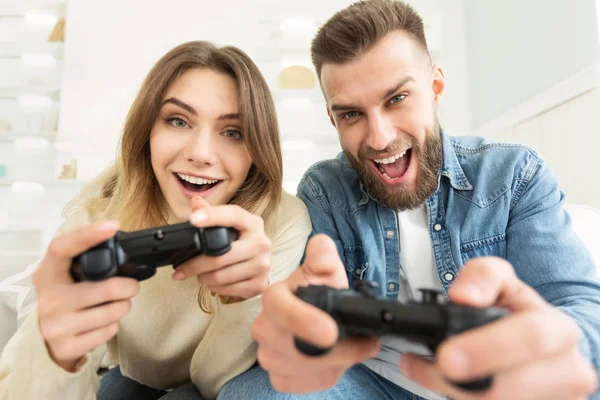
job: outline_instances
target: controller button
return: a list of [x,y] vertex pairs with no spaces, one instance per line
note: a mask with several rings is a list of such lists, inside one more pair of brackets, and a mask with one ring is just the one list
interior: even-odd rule
[[395,232],[392,230],[387,230],[386,232],[386,236],[389,238],[393,238],[395,236]]
[[165,236],[163,231],[160,229],[156,231],[155,235],[154,235],[157,240],[162,240],[164,237]]
[[448,272],[444,274],[444,278],[447,282],[451,282],[454,278],[454,274],[450,273],[452,272]]
[[425,304],[437,304],[438,295],[442,294],[438,291],[433,289],[424,289],[422,288],[418,290],[422,293],[422,303]]
[[393,318],[392,313],[387,310],[383,310],[381,316],[382,314],[382,319],[386,322],[392,322]]
[[439,232],[440,230],[441,232],[442,226],[439,224],[435,224],[434,226],[434,230]]

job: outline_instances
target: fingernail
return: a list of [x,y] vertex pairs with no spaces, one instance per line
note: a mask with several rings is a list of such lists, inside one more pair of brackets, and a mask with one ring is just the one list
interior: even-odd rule
[[172,274],[172,279],[176,280],[180,280],[184,278],[185,275],[184,274],[182,271],[175,271],[173,275]]
[[452,366],[452,368],[457,374],[462,375],[468,375],[470,368],[470,362],[468,357],[466,353],[459,349],[448,349],[444,357],[448,360],[448,364]]
[[400,371],[402,375],[408,378],[410,378],[411,372],[411,364],[410,360],[406,357],[405,356],[401,356],[400,361]]
[[207,215],[204,211],[197,211],[193,213],[192,214],[190,220],[193,224],[199,224],[206,220],[207,220],[208,216]]
[[98,229],[102,231],[114,231],[119,229],[119,221],[113,220],[106,220],[108,221],[103,221],[98,224]]

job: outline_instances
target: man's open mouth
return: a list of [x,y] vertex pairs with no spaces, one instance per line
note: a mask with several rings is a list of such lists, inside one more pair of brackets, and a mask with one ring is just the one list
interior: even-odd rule
[[382,174],[382,175],[391,180],[397,180],[402,178],[405,174],[410,164],[412,153],[412,149],[408,149],[400,153],[386,158],[378,159],[373,159],[375,166]]
[[184,187],[189,190],[200,193],[208,190],[217,185],[222,180],[212,180],[179,173],[174,173],[175,176]]

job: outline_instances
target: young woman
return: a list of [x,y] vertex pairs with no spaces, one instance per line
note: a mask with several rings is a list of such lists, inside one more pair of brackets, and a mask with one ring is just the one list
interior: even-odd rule
[[[266,83],[257,68],[245,53],[234,47],[218,47],[206,42],[191,42],[176,47],[160,59],[147,76],[127,117],[116,164],[84,190],[67,208],[67,221],[50,245],[33,278],[39,306],[10,341],[0,359],[0,399],[94,399],[100,386],[99,398],[181,398],[190,392],[194,398],[215,398],[223,384],[256,363],[256,348],[250,336],[251,323],[260,310],[260,294],[269,284],[284,279],[299,265],[312,224],[302,202],[282,191],[282,160],[274,105]],[[158,268],[156,275],[142,282],[120,276],[100,282],[73,283],[68,271],[74,256],[114,235],[118,229],[131,231],[190,220],[197,226],[229,226],[238,230],[239,236],[228,253],[214,259],[201,254],[175,270],[169,267]],[[119,364],[119,368],[111,369],[99,385],[98,366]]]

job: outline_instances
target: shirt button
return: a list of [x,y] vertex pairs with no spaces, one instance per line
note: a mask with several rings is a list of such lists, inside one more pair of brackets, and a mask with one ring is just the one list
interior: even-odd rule
[[447,282],[451,282],[454,278],[454,274],[453,274],[449,272],[448,272],[444,274],[444,278]]
[[356,268],[355,271],[355,273],[360,274],[362,272],[360,268]]
[[369,267],[369,262],[365,262],[364,267],[365,265],[365,268]]
[[389,238],[393,238],[395,234],[393,230],[387,230],[386,232],[386,236]]
[[388,286],[389,290],[391,291],[395,290],[395,285],[392,283],[391,282]]
[[442,228],[443,227],[439,224],[435,224],[434,226],[434,230],[436,231],[440,231]]

